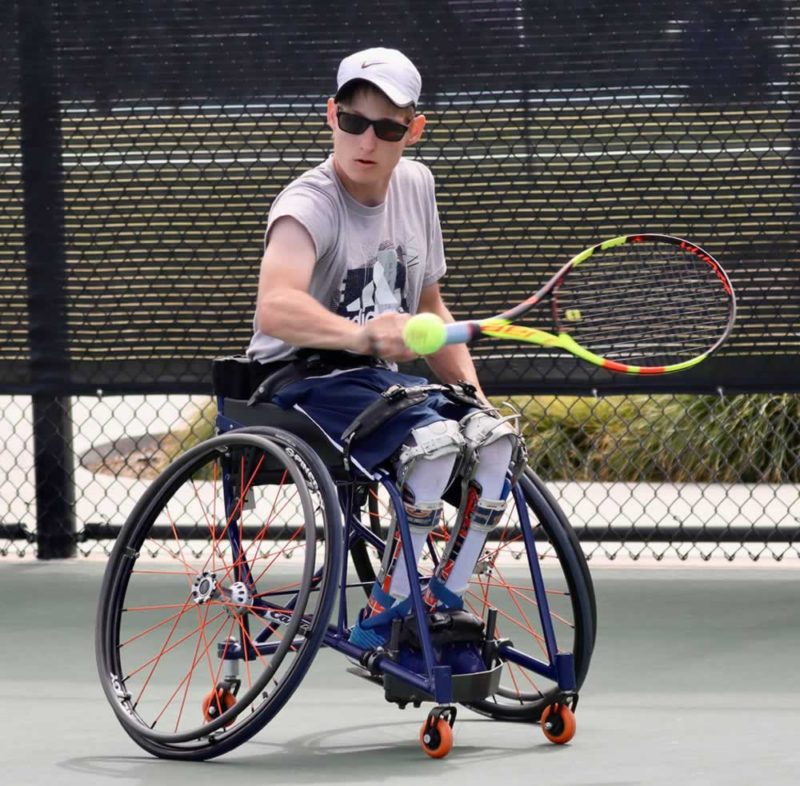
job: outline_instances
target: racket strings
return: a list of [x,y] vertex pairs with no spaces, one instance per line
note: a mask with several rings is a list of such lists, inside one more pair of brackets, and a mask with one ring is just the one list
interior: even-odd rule
[[727,330],[731,311],[730,300],[714,268],[705,260],[673,244],[633,243],[600,252],[571,270],[553,296],[554,318],[560,331],[569,333],[575,341],[601,357],[631,365],[644,366],[664,366],[683,362],[709,351]]

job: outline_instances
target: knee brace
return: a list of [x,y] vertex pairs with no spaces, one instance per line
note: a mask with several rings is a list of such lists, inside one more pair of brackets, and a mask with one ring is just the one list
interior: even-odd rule
[[[464,443],[457,421],[441,420],[413,429],[408,442],[401,447],[395,465],[397,483],[403,498],[403,507],[409,523],[411,543],[407,545],[417,563],[428,535],[438,521],[443,505],[441,497],[449,483],[462,452]],[[390,525],[385,553],[370,600],[370,613],[377,614],[387,608],[387,604],[408,597],[410,584],[402,554],[403,548],[396,519],[393,515]]]
[[510,422],[519,418],[516,414],[501,418],[491,415],[484,411],[477,411],[469,414],[459,422],[465,445],[463,462],[461,473],[466,485],[474,479],[481,462],[481,453],[486,448],[504,439],[510,442],[511,454],[508,466],[500,471],[510,470],[512,484],[524,468],[527,458],[527,453],[523,439]]
[[[462,454],[465,442],[461,432],[459,423],[451,420],[439,420],[411,430],[412,442],[402,445],[395,466],[398,486],[402,489],[417,462],[442,458],[450,455],[454,466]],[[446,484],[436,496],[437,500],[444,491]]]
[[[499,523],[506,508],[506,498],[512,484],[524,466],[526,455],[524,444],[520,436],[508,421],[517,416],[500,419],[482,411],[469,413],[460,423],[465,442],[464,460],[461,468],[462,484],[461,501],[455,526],[426,592],[425,601],[433,609],[440,601],[450,608],[461,608],[461,597],[466,590],[470,576],[482,552],[489,534]],[[492,479],[491,498],[484,495],[484,484]]]

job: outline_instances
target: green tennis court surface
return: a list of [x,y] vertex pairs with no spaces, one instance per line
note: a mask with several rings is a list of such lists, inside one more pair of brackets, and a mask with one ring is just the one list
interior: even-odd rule
[[592,563],[599,604],[599,629],[595,654],[577,711],[578,732],[572,743],[560,749],[547,743],[537,727],[493,722],[460,708],[453,752],[444,761],[432,761],[421,752],[416,738],[426,708],[399,710],[383,701],[381,690],[347,673],[342,656],[322,650],[302,686],[286,707],[254,740],[216,761],[203,764],[168,762],[150,758],[128,739],[106,703],[95,673],[93,646],[94,608],[105,560],[41,564],[7,560],[0,563],[0,595],[3,599],[0,692],[0,747],[4,783],[17,785],[45,783],[87,786],[112,783],[207,784],[349,784],[400,783],[487,784],[678,784],[796,784],[800,755],[796,741],[800,725],[800,678],[797,667],[800,644],[800,571],[784,566],[613,567]]

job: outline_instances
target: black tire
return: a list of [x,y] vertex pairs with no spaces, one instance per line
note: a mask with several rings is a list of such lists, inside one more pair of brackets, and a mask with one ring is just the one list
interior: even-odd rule
[[[559,652],[573,652],[577,688],[581,687],[587,674],[595,642],[597,617],[595,596],[589,569],[577,537],[557,503],[534,472],[528,469],[518,481],[519,496],[526,504],[544,581],[552,621]],[[480,617],[489,605],[501,607],[497,636],[510,638],[516,647],[532,656],[546,659],[540,639],[541,633],[537,606],[532,584],[529,589],[523,584],[524,576],[530,581],[529,570],[520,570],[512,585],[501,573],[499,582],[494,577],[474,576],[468,595],[473,599],[465,605]],[[558,698],[560,691],[555,683],[506,661],[500,689],[494,696],[467,705],[476,712],[499,720],[537,723],[543,710]],[[515,505],[509,504],[512,514],[507,514],[497,531],[499,542],[489,541],[486,549],[496,557],[508,549],[521,564],[527,556],[518,531],[519,515]],[[503,600],[511,609],[502,619]],[[514,553],[517,543],[521,552]],[[505,593],[511,600],[501,598]]]
[[[336,597],[343,549],[341,516],[335,487],[326,468],[307,444],[287,433],[270,427],[230,432],[198,445],[177,459],[150,485],[119,534],[105,573],[98,607],[95,644],[98,669],[104,691],[124,729],[144,749],[162,758],[200,760],[222,755],[248,739],[272,719],[297,688],[322,642]],[[222,670],[234,661],[241,667],[235,703],[225,691],[216,698],[219,687],[235,689]],[[244,657],[225,659],[238,646]],[[241,538],[242,550],[235,550],[236,538]]]

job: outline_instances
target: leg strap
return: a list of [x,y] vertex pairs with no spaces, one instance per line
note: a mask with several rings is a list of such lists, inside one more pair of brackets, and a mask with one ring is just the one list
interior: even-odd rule
[[506,499],[496,500],[486,499],[480,496],[480,488],[474,481],[468,484],[462,497],[462,504],[457,516],[457,528],[453,533],[446,547],[425,595],[425,602],[433,609],[440,603],[449,608],[462,608],[463,604],[461,596],[468,586],[469,578],[484,547],[489,533],[496,527],[506,508]]
[[440,579],[434,576],[429,583],[425,599],[428,604],[434,606],[439,604],[435,603],[431,604],[431,600],[439,601],[445,607],[449,609],[459,610],[463,608],[463,599],[456,594],[450,591]]

